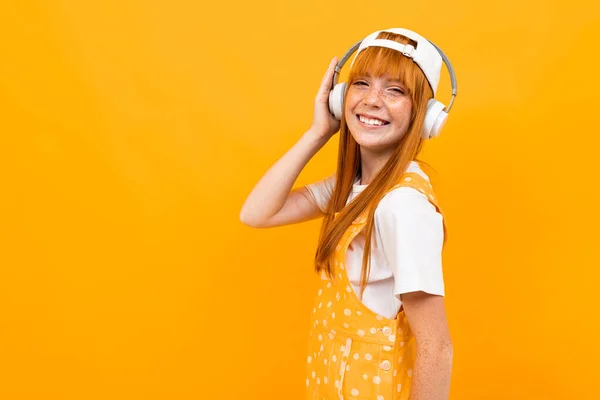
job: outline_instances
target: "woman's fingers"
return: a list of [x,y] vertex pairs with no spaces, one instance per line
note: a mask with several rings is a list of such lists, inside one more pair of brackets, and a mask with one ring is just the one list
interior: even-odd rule
[[332,88],[331,87],[333,74],[337,63],[337,57],[334,56],[330,63],[328,68],[322,80],[318,95],[319,100],[323,101],[327,100],[329,96],[329,92]]

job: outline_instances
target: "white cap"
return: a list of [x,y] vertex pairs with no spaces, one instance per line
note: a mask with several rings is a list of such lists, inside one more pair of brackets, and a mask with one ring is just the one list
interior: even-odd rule
[[[368,47],[384,47],[393,49],[412,59],[421,69],[432,88],[434,97],[435,96],[440,78],[441,68],[443,62],[442,57],[434,45],[431,44],[427,39],[412,31],[401,28],[392,28],[374,32],[365,38],[361,43],[351,64],[351,68],[356,58],[361,51]],[[409,44],[405,45],[392,40],[382,39],[376,39],[380,32],[388,32],[402,35],[413,40],[418,44],[416,48]]]

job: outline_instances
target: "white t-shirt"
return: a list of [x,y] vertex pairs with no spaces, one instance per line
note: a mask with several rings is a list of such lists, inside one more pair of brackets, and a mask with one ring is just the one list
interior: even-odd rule
[[[384,196],[376,208],[373,235],[371,242],[371,267],[368,282],[363,294],[362,301],[368,308],[387,318],[394,318],[401,306],[400,294],[415,291],[422,291],[432,294],[444,296],[444,285],[442,268],[443,218],[426,196],[417,190],[410,187],[400,187],[391,191]],[[356,236],[347,249],[346,262],[348,277],[358,296],[360,292],[360,278],[365,240],[364,229]],[[312,195],[317,206],[324,212],[333,192],[336,174],[306,186]],[[346,204],[352,200],[369,185],[359,185],[359,177],[355,182]],[[420,174],[429,182],[429,177],[422,171],[417,162],[412,161],[406,171]]]

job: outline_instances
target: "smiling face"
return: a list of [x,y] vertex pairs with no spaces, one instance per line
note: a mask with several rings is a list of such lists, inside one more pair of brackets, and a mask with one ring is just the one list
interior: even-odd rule
[[348,128],[354,139],[361,147],[378,152],[394,147],[406,133],[410,127],[412,111],[412,99],[405,86],[401,81],[388,74],[373,77],[369,73],[362,75],[356,75],[349,85],[344,104],[345,117]]
[[[413,60],[394,49],[377,46],[369,46],[359,52],[354,60],[347,80],[348,84],[344,99],[342,118],[340,128],[340,151],[338,161],[342,177],[349,183],[358,173],[367,183],[376,177],[382,168],[399,176],[401,169],[417,156],[423,143],[422,133],[428,100],[434,96],[430,86],[423,72]],[[409,43],[417,49],[417,43],[403,36],[388,32],[380,32],[378,39],[393,40],[403,44]]]

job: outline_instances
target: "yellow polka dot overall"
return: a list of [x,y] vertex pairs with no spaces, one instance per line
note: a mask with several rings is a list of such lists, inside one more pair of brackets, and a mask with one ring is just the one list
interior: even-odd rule
[[[307,399],[330,400],[336,399],[385,400],[408,400],[412,381],[412,371],[416,355],[416,341],[410,329],[406,315],[402,307],[395,319],[384,318],[365,306],[356,294],[350,283],[345,268],[346,250],[354,238],[366,226],[366,209],[351,225],[345,232],[335,250],[334,280],[322,279],[315,301],[310,326],[306,384],[307,388]],[[412,187],[426,195],[439,212],[443,215],[428,181],[416,173],[405,173],[398,184],[394,185],[390,190],[403,186]]]

